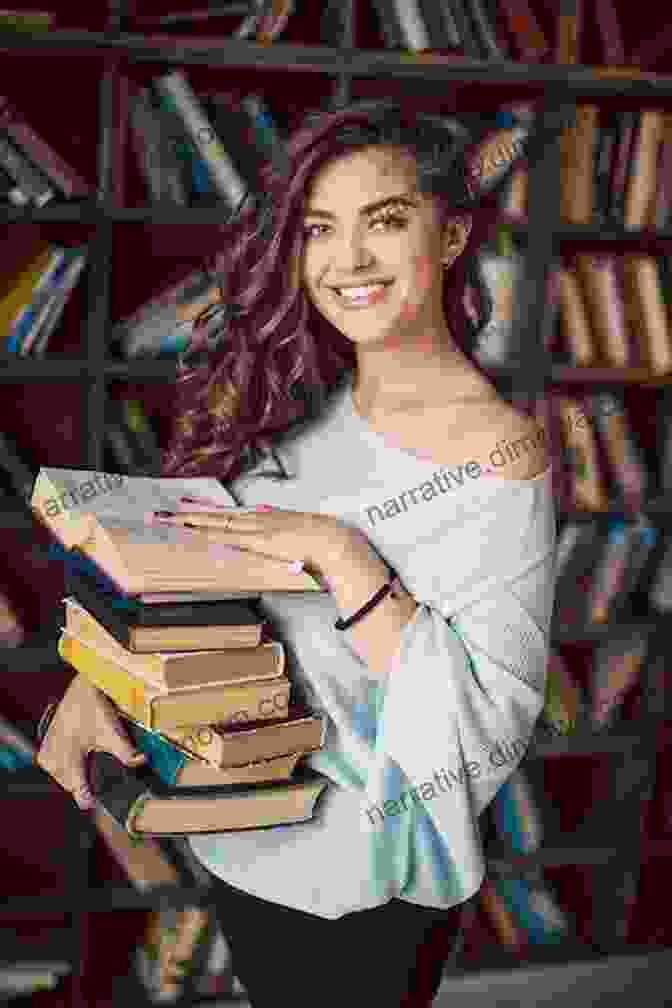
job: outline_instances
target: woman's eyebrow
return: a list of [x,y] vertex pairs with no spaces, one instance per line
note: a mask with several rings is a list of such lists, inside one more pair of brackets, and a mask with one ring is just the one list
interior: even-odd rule
[[[395,195],[367,204],[360,208],[360,213],[369,214],[383,208],[389,204],[402,202],[412,206],[417,207],[417,203],[412,192],[407,192]],[[336,219],[335,215],[329,212],[318,209],[305,208],[304,216],[309,217],[320,217],[325,219],[334,220]]]

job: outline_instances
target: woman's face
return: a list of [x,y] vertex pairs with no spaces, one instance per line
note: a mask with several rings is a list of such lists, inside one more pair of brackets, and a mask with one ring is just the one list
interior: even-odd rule
[[371,147],[332,160],[316,174],[308,190],[304,208],[305,247],[302,262],[302,279],[308,296],[319,312],[353,343],[368,344],[412,338],[418,327],[444,328],[442,300],[442,255],[444,251],[438,209],[432,199],[416,191],[416,171],[414,159],[395,148]]

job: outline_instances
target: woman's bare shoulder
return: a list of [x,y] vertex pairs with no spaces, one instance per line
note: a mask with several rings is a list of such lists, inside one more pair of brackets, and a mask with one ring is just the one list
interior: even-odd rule
[[548,465],[543,430],[534,418],[528,416],[497,396],[487,395],[461,403],[434,407],[430,423],[441,443],[437,443],[433,457],[443,465],[455,460],[454,442],[459,440],[464,460],[477,462],[482,470],[506,479],[530,479],[544,472]]

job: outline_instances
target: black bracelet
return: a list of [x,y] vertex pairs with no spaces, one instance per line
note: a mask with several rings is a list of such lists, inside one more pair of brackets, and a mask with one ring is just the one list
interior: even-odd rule
[[347,620],[338,619],[334,624],[335,628],[342,631],[348,629],[362,618],[378,604],[393,588],[397,586],[397,576],[395,575],[392,579],[376,592],[372,598],[367,602]]

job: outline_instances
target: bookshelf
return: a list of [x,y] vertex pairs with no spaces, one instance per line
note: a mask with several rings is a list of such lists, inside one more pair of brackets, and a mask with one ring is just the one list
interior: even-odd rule
[[[144,284],[144,296],[163,282],[168,259],[151,235],[194,225],[197,237],[229,219],[225,208],[135,205],[128,184],[128,162],[121,155],[128,126],[122,76],[157,74],[173,67],[186,67],[200,85],[212,76],[225,89],[238,79],[261,90],[278,87],[288,102],[305,87],[314,105],[319,96],[360,97],[393,93],[414,98],[424,107],[450,86],[456,102],[488,111],[510,96],[542,100],[536,155],[530,166],[527,225],[513,225],[528,255],[527,281],[522,295],[527,323],[520,337],[520,367],[514,369],[514,399],[539,399],[549,386],[654,388],[669,385],[672,375],[652,375],[642,368],[578,368],[556,364],[542,346],[551,319],[545,293],[553,262],[560,248],[662,253],[672,250],[672,232],[595,227],[560,222],[559,203],[548,198],[560,188],[558,144],[544,142],[544,134],[571,119],[575,104],[583,101],[672,107],[672,78],[600,75],[599,66],[433,61],[427,55],[389,52],[367,36],[365,0],[348,0],[342,48],[314,45],[316,16],[298,17],[286,40],[264,45],[223,37],[229,29],[210,28],[211,36],[143,33],[118,0],[74,17],[66,11],[57,28],[46,33],[4,33],[0,38],[0,53],[21,81],[20,61],[40,61],[54,74],[61,58],[70,60],[86,78],[88,93],[75,96],[73,117],[92,140],[87,146],[64,135],[62,144],[93,184],[91,197],[37,209],[0,205],[0,217],[11,231],[33,227],[55,235],[63,230],[88,237],[89,257],[83,296],[67,320],[68,345],[40,360],[18,358],[0,344],[0,399],[10,401],[19,385],[38,391],[50,405],[79,411],[79,442],[68,445],[71,457],[48,458],[49,463],[102,469],[105,407],[113,385],[142,386],[150,402],[176,377],[172,361],[119,361],[108,354],[111,318],[123,314],[124,293],[115,279],[129,275],[128,256],[139,230],[156,260],[146,266],[156,281]],[[568,738],[537,739],[525,760],[551,762],[570,757],[608,757],[612,779],[610,815],[619,827],[613,830],[601,805],[577,827],[545,842],[542,852],[522,858],[503,848],[489,850],[489,865],[514,875],[521,865],[589,866],[592,874],[592,924],[589,944],[530,951],[527,960],[547,964],[585,956],[595,963],[626,947],[623,906],[637,886],[642,863],[640,814],[654,793],[659,731],[669,717],[651,682],[644,682],[643,714],[636,725],[602,734],[584,731]],[[60,990],[39,995],[46,1005],[87,1003],[82,982],[93,936],[89,933],[93,916],[160,907],[207,905],[207,892],[193,887],[159,886],[143,894],[125,886],[92,886],[90,877],[95,828],[73,808],[69,827],[72,844],[67,860],[69,929],[49,932],[49,955],[65,954],[75,965],[66,1000]],[[0,666],[8,673],[46,672],[54,684],[63,671],[55,652],[53,631],[42,625],[20,648],[0,655]],[[55,797],[59,789],[36,767],[6,775],[5,799]],[[3,918],[63,912],[63,896],[46,893],[34,899],[14,896],[2,904]],[[476,967],[452,963],[451,974],[488,981],[488,964],[510,970],[523,964],[497,945],[486,951]],[[2,503],[0,510],[0,535],[31,539],[35,525],[22,502]],[[668,655],[665,617],[650,618],[650,653]],[[670,499],[648,501],[645,514],[662,527],[669,525]],[[611,633],[609,625],[587,630],[581,640],[565,635],[565,643],[591,646]],[[9,71],[0,72],[1,92],[22,96]],[[36,718],[48,698],[41,688],[29,713],[19,702],[17,709]],[[246,5],[231,4],[231,15],[241,16]],[[21,953],[4,945],[4,961]],[[221,995],[193,1001],[228,1003]],[[25,102],[27,118],[41,102]],[[596,515],[582,511],[572,519],[587,520]],[[51,129],[55,146],[60,131]],[[183,258],[201,258],[189,250]]]

